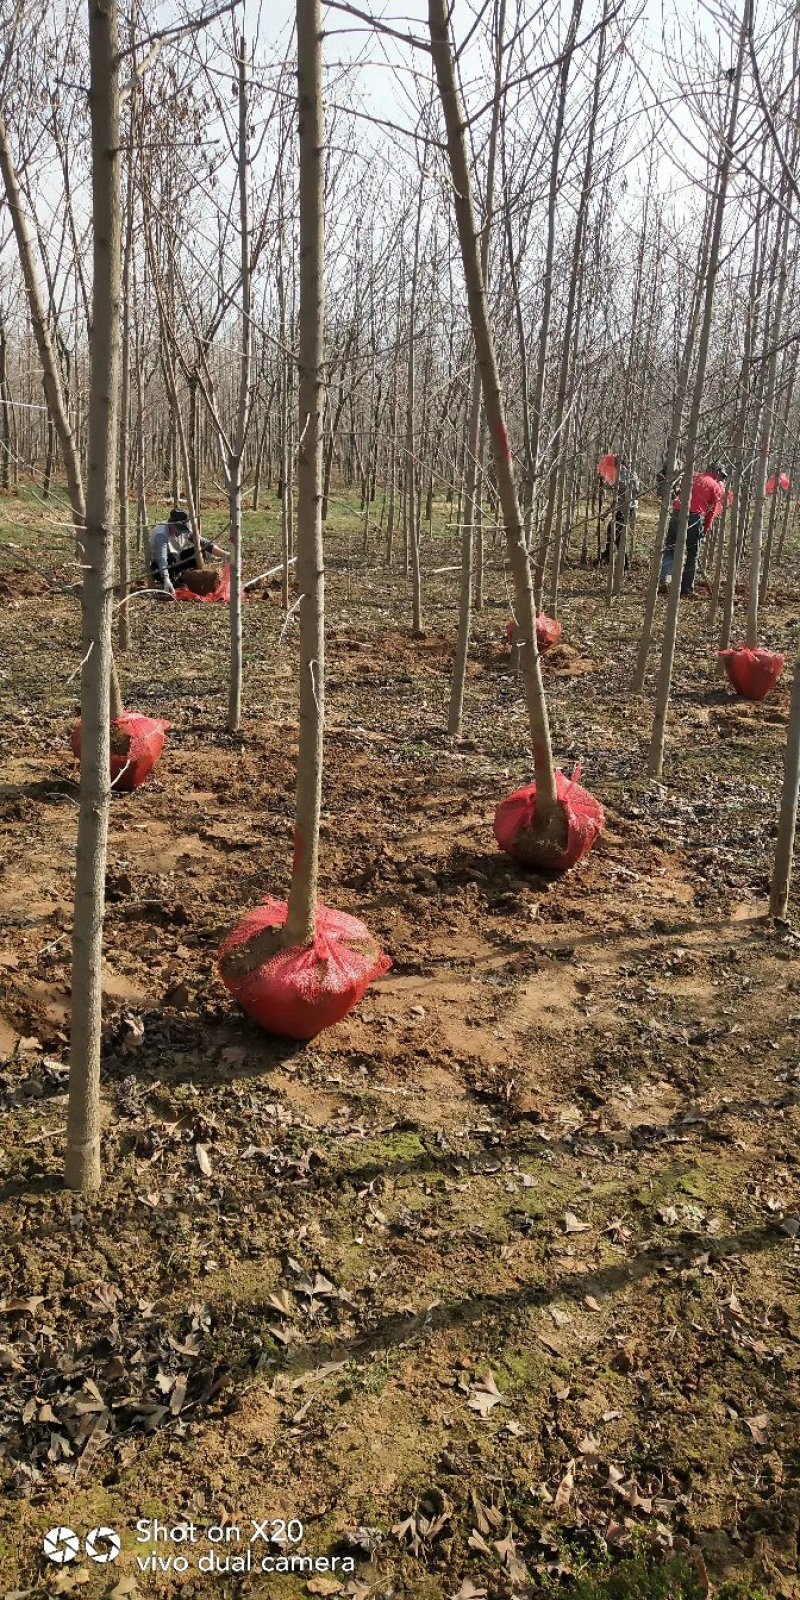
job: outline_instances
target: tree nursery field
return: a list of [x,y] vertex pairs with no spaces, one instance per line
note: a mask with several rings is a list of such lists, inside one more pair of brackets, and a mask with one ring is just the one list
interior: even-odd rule
[[[102,1030],[104,1186],[95,1198],[61,1189],[77,764],[71,754],[75,604],[6,550],[2,566],[4,743],[0,979],[4,1137],[1,1241],[4,1489],[0,1557],[9,1592],[102,1595],[576,1596],[796,1596],[800,1215],[797,1202],[800,938],[765,916],[780,789],[788,688],[757,704],[735,698],[704,636],[705,599],[690,607],[681,639],[668,778],[646,777],[649,699],[631,697],[643,567],[610,611],[595,568],[567,571],[561,644],[543,658],[557,760],[568,772],[577,761],[606,809],[606,829],[586,862],[558,879],[519,867],[496,848],[491,827],[497,796],[528,777],[526,711],[504,632],[508,609],[499,544],[486,544],[486,606],[477,616],[466,690],[467,737],[447,739],[444,716],[456,615],[455,574],[429,577],[425,637],[403,627],[407,574],[360,553],[358,506],[341,497],[328,532],[328,700],[321,895],[366,918],[393,966],[349,1018],[305,1045],[271,1039],[243,1016],[217,976],[214,954],[228,926],[265,891],[285,894],[297,739],[293,639],[271,582],[245,605],[247,714],[238,737],[224,730],[225,607],[138,605],[134,647],[119,665],[126,702],[170,717],[169,745],[147,785],[111,800]],[[350,1568],[234,1577],[255,1519],[302,1523],[302,1541],[251,1548],[350,1560]],[[113,1570],[87,1561],[42,1573],[41,1537],[57,1526],[118,1529],[124,1548]],[[272,504],[245,522],[255,572],[274,560],[280,519]],[[796,636],[800,590],[773,596],[770,634],[778,647]],[[195,1528],[195,1542],[138,1542],[137,1520],[158,1518],[167,1529]],[[446,507],[438,502],[424,569],[447,565]],[[35,510],[13,500],[5,505],[20,550]],[[209,1524],[239,1528],[241,1542],[208,1543]],[[197,1564],[212,1550],[219,1565],[212,1579]],[[140,1570],[155,1551],[167,1570]]]

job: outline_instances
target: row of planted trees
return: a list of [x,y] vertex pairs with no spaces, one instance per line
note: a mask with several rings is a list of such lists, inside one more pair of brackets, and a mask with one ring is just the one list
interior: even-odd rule
[[[482,478],[494,496],[511,577],[536,781],[498,806],[495,834],[515,858],[554,872],[571,865],[592,845],[603,823],[600,804],[555,770],[537,640],[536,611],[547,584],[553,604],[581,479],[594,479],[601,424],[586,399],[593,370],[616,374],[619,442],[636,464],[648,446],[646,397],[658,387],[656,351],[665,308],[664,217],[652,189],[652,160],[629,281],[630,299],[616,339],[602,294],[614,139],[604,154],[600,107],[615,85],[614,11],[587,22],[577,0],[541,98],[550,144],[532,155],[526,181],[540,177],[546,241],[532,314],[519,230],[533,222],[513,184],[522,132],[509,115],[514,31],[499,0],[490,29],[492,68],[485,163],[472,160],[448,18],[442,0],[429,0],[428,37],[413,44],[434,74],[420,72],[421,119],[413,138],[422,155],[415,185],[403,188],[412,248],[404,257],[394,318],[378,319],[373,236],[370,274],[335,360],[325,342],[325,219],[353,202],[346,175],[325,161],[319,0],[297,0],[297,96],[282,65],[268,83],[253,71],[244,37],[237,33],[224,78],[235,86],[235,118],[224,110],[200,20],[159,36],[120,38],[115,0],[88,0],[92,199],[91,358],[85,453],[59,351],[52,294],[40,281],[47,242],[36,238],[8,130],[8,98],[0,125],[0,165],[51,418],[65,465],[82,575],[81,781],[73,953],[73,1004],[67,1182],[82,1189],[99,1183],[100,968],[110,760],[109,709],[116,711],[111,641],[117,489],[128,498],[131,387],[140,391],[135,454],[140,489],[147,479],[143,400],[144,315],[135,297],[137,190],[169,425],[194,521],[203,483],[198,419],[212,419],[218,467],[229,501],[232,556],[230,728],[238,729],[241,713],[241,513],[254,439],[271,410],[258,414],[258,337],[274,362],[286,558],[291,482],[296,478],[300,726],[294,863],[289,898],[252,912],[223,946],[220,970],[230,989],[265,1027],[303,1037],[338,1019],[386,964],[362,924],[316,904],[324,715],[324,520],[342,437],[360,466],[366,527],[381,473],[402,517],[416,628],[422,623],[421,513],[425,487],[438,474],[460,492],[461,614],[450,728],[458,732],[473,597],[474,533]],[[680,572],[694,465],[700,453],[727,436],[733,453],[733,496],[728,527],[717,534],[713,607],[723,601],[729,631],[735,578],[749,540],[748,643],[755,644],[773,517],[764,518],[776,416],[791,427],[795,368],[784,320],[794,303],[797,81],[784,94],[778,123],[765,110],[749,2],[735,28],[724,83],[706,84],[707,194],[692,276],[681,257],[682,337],[669,373],[662,529],[679,450],[684,460],[675,565]],[[175,166],[142,166],[147,77],[176,33],[206,76],[219,126],[228,129],[233,183],[225,207],[218,205],[216,296],[188,287]],[[742,345],[721,335],[719,291],[735,234],[751,245]],[[650,757],[650,772],[660,776],[679,614],[677,583],[666,606]],[[568,169],[566,149],[580,152],[570,272],[557,281],[558,201]],[[787,881],[796,806],[797,728],[790,735],[778,871]],[[278,336],[267,331],[257,268],[271,249],[279,311]],[[270,134],[276,141],[276,164],[262,189],[253,180],[253,149]],[[654,610],[657,541],[642,628],[639,676],[644,683]],[[575,124],[570,82],[580,63],[592,86],[586,118]],[[434,300],[443,261],[450,281],[450,323]],[[428,214],[428,183],[448,200],[445,219]],[[609,567],[608,598],[619,592],[623,547]],[[509,373],[522,373],[521,403],[509,405]],[[295,108],[299,126],[297,168],[288,160]],[[126,184],[122,158],[124,116],[129,134]],[[424,250],[432,263],[426,301]],[[756,438],[758,469],[746,455]],[[729,200],[739,185],[733,228]]]
[[[708,146],[708,171],[696,170],[688,198],[673,194],[681,174],[664,158],[672,126],[657,106],[619,120],[643,87],[630,60],[637,37],[623,11],[570,12],[564,49],[548,64],[544,28],[539,67],[531,69],[529,31],[512,7],[495,5],[487,31],[490,109],[476,123],[476,206],[482,219],[499,367],[506,387],[527,539],[536,549],[536,590],[554,609],[567,542],[593,553],[596,527],[586,509],[603,449],[622,448],[651,486],[667,449],[708,184],[729,83],[724,70],[696,66],[697,83],[682,84],[695,143]],[[239,475],[244,506],[257,506],[291,477],[297,394],[297,155],[291,129],[291,81],[284,64],[255,53],[241,97],[234,36],[220,25],[151,46],[142,24],[125,47],[122,171],[124,267],[120,482],[136,504],[139,541],[167,495],[194,508],[224,492],[241,403],[242,297],[247,284],[250,349],[247,428]],[[456,530],[475,504],[471,473],[484,499],[497,492],[486,435],[474,439],[475,397],[467,307],[460,287],[446,169],[431,123],[430,83],[421,69],[413,85],[419,127],[371,135],[363,153],[364,118],[334,110],[326,172],[330,228],[323,426],[324,513],[343,487],[360,495],[366,548],[408,562],[415,624],[425,612],[416,554],[435,495],[446,494]],[[77,152],[87,107],[64,54],[80,59],[74,28],[54,39],[53,24],[28,3],[3,97],[18,182],[33,225],[44,299],[73,437],[85,458],[90,317],[85,220],[79,213],[79,160],[55,227],[44,228],[35,191],[57,180],[65,141]],[[759,388],[764,364],[758,326],[744,373],[740,331],[748,316],[763,322],[763,287],[773,262],[765,237],[776,225],[780,165],[748,118],[746,159],[737,169],[736,226],[718,266],[707,386],[697,445],[709,456],[735,447],[744,389]],[[21,278],[6,250],[0,280],[0,326],[10,344],[0,376],[0,480],[33,471],[45,487],[63,463],[55,420],[28,345]],[[789,347],[776,370],[774,446],[793,472],[798,405]],[[28,79],[43,68],[58,76],[59,93],[43,124]],[[749,406],[743,441],[744,486],[750,488],[754,415]],[[241,228],[241,166],[251,174],[251,209]],[[128,573],[128,517],[123,515],[121,569]],[[644,125],[651,154],[631,166]],[[793,282],[785,295],[787,326],[797,299]]]

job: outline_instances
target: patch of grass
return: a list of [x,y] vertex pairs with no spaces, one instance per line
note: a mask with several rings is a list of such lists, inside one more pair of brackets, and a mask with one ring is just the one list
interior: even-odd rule
[[662,1563],[655,1563],[646,1556],[638,1556],[623,1561],[610,1571],[607,1566],[585,1573],[566,1587],[555,1582],[542,1592],[561,1595],[562,1600],[702,1600],[704,1590],[696,1574],[688,1564],[678,1558]]
[[397,1169],[416,1162],[429,1154],[428,1147],[419,1133],[411,1129],[400,1129],[384,1135],[368,1138],[354,1147],[347,1147],[341,1151],[341,1169],[346,1174],[349,1167],[365,1173],[374,1167],[379,1171]]

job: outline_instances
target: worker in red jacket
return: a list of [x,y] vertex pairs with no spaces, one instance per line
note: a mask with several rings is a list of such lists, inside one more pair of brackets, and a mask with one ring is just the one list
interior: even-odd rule
[[[728,473],[726,467],[715,462],[707,471],[693,475],[681,588],[681,597],[693,595],[700,544],[724,506]],[[680,511],[680,496],[673,503],[662,560],[659,591],[664,594],[671,583]]]

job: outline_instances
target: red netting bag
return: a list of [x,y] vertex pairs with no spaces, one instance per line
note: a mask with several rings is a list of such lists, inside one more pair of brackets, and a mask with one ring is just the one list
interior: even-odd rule
[[607,453],[602,457],[598,463],[597,472],[608,486],[612,486],[616,483],[617,477],[617,466],[615,457],[613,453]]
[[785,658],[782,654],[765,650],[742,647],[737,649],[727,649],[719,653],[729,680],[738,694],[742,697],[757,701],[764,699],[775,685],[785,666]]
[[[540,653],[544,653],[555,645],[561,639],[563,631],[561,623],[541,613],[536,620],[537,647]],[[506,636],[509,646],[513,644],[517,624],[513,618],[508,621],[506,628]]]
[[771,496],[777,488],[784,490],[788,490],[791,486],[791,480],[789,476],[786,472],[780,472],[769,477],[765,486],[765,494]]
[[[163,750],[168,722],[131,712],[123,712],[120,717],[111,720],[110,729],[111,746],[110,771],[112,786],[118,790],[128,792],[140,786],[152,772]],[[70,741],[73,752],[80,761],[81,749],[81,720],[74,725]]]
[[389,970],[392,961],[380,950],[362,921],[318,902],[315,937],[311,946],[279,948],[251,972],[243,965],[237,970],[236,953],[246,959],[248,943],[268,929],[280,929],[286,921],[287,903],[267,896],[257,908],[247,913],[225,939],[218,953],[221,975],[227,988],[249,1016],[269,1033],[300,1040],[309,1039],[341,1020],[360,1000],[371,982]]
[[561,771],[556,772],[557,797],[567,822],[567,843],[556,853],[533,832],[536,808],[536,783],[516,790],[497,806],[494,822],[494,833],[499,846],[513,859],[521,864],[555,872],[565,871],[589,852],[604,827],[605,819],[601,804],[577,782],[580,768],[576,768],[570,780]]
[[537,644],[540,652],[544,653],[558,643],[562,636],[563,630],[560,622],[542,613],[536,619]]
[[[218,579],[216,585],[205,592],[196,592],[194,588],[188,586],[188,574],[187,583],[175,589],[175,599],[181,601],[193,601],[219,603],[230,603],[231,581],[230,564],[226,563],[218,574],[214,574]],[[200,577],[207,571],[211,574],[212,570],[203,568]]]

